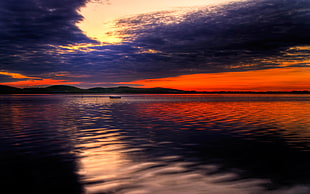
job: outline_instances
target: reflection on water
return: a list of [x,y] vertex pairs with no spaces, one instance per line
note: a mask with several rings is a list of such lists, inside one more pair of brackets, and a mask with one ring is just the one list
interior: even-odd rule
[[127,95],[119,99],[111,99],[104,95],[0,95],[0,146],[1,189],[10,189],[11,193],[113,193],[117,194],[182,193],[220,193],[309,193],[310,171],[310,95],[250,95],[228,94],[218,95],[211,94],[207,95]]

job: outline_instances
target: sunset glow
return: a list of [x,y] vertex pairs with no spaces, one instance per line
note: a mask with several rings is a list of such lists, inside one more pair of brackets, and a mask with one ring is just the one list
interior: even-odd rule
[[2,72],[0,72],[0,75],[4,75],[9,76],[15,79],[31,78],[31,77],[26,76],[18,73]]
[[175,77],[164,78],[158,79],[154,79],[138,80],[126,84],[136,84],[141,86],[139,87],[165,87],[186,90],[209,91],[277,91],[310,90],[310,70],[309,66],[304,68],[296,68],[274,69],[244,72],[228,72],[208,74],[198,74],[186,75]]

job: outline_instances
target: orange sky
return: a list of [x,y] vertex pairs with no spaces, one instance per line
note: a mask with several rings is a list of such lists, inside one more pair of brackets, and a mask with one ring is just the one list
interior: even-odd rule
[[16,81],[0,83],[2,85],[6,85],[14,87],[22,88],[36,86],[56,85],[67,84],[80,84],[80,82],[73,82],[66,80],[49,79],[45,79],[37,77],[32,77],[24,75],[19,73],[15,73],[0,71],[0,75],[5,75],[10,77],[14,79],[26,79],[24,80]]
[[131,82],[124,82],[120,84],[135,84],[142,85],[139,87],[164,87],[185,90],[208,91],[245,91],[249,90],[254,91],[280,91],[303,90],[310,90],[310,67],[293,67],[289,68],[284,68],[261,70],[241,72],[234,72],[212,73],[199,74],[185,75],[174,77],[155,79],[151,79],[139,80]]
[[[141,85],[138,87],[161,87],[185,90],[208,91],[281,91],[304,90],[310,90],[310,67],[287,67],[285,68],[281,68],[261,70],[238,72],[207,73],[201,74],[192,74],[173,77],[154,79],[137,80],[130,82],[121,82],[115,84],[126,85]],[[48,79],[44,79],[36,77],[29,77],[18,73],[0,72],[0,74],[10,76],[13,78],[19,79],[24,78],[24,80],[2,83],[1,84],[20,88],[38,86],[57,85],[64,84],[68,85],[81,84],[81,82],[73,82],[69,80]]]
[[66,80],[62,80],[46,79],[41,79],[37,80],[31,80],[19,81],[4,83],[0,83],[1,84],[10,86],[15,87],[21,88],[37,86],[57,85],[69,85],[80,84],[80,82],[71,82]]

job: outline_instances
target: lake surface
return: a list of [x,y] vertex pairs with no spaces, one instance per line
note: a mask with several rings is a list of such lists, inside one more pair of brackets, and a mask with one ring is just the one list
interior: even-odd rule
[[121,99],[111,99],[106,95],[0,95],[0,193],[57,193],[146,194],[257,194],[261,193],[274,194],[310,194],[310,95],[276,94],[229,94],[181,95],[123,95]]

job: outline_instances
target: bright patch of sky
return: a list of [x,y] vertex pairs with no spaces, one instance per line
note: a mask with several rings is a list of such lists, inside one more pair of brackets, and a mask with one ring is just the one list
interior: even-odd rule
[[81,15],[83,15],[84,19],[82,22],[78,23],[78,27],[89,37],[97,40],[101,42],[110,43],[114,43],[121,42],[121,38],[113,34],[113,32],[117,27],[114,23],[115,20],[126,17],[131,17],[140,14],[162,11],[170,10],[184,9],[189,8],[194,9],[203,6],[209,6],[238,1],[240,0],[193,0],[190,1],[186,0],[158,0],[154,1],[140,0],[121,0],[99,1],[98,0],[89,2],[86,6],[81,8],[80,11]]

